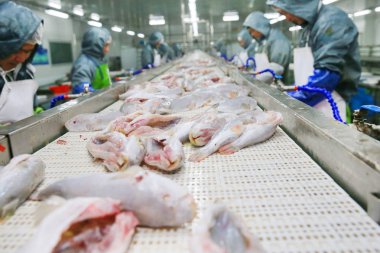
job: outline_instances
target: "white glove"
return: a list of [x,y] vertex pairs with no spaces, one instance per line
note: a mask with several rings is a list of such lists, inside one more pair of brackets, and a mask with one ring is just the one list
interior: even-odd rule
[[[272,84],[274,78],[273,77],[271,73],[267,72],[256,76],[256,79],[268,84]],[[270,62],[268,68],[272,70],[278,75],[282,75],[284,71],[284,67],[276,63],[272,62]]]

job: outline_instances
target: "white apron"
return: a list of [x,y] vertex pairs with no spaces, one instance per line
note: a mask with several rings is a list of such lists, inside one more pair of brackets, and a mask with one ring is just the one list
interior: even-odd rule
[[240,67],[242,67],[246,65],[246,62],[248,58],[248,54],[246,50],[244,50],[241,52],[240,53],[237,58],[238,58],[237,66],[238,65]]
[[[314,67],[314,60],[311,49],[310,47],[305,47],[303,48],[298,48],[294,49],[294,73],[295,77],[296,85],[300,86],[308,84],[308,77],[313,75]],[[335,91],[333,91],[332,96],[339,110],[340,115],[343,121],[346,121],[346,104],[343,98]],[[323,112],[326,116],[333,117],[332,109],[327,99],[325,99],[313,107]]]
[[38,85],[36,81],[32,80],[23,80],[19,81],[5,82],[0,98],[0,123],[4,123],[15,122],[31,116],[33,115],[33,109],[34,95],[38,89]]
[[154,61],[153,63],[154,67],[158,67],[160,65],[161,61],[161,57],[157,50],[155,48],[154,50]]
[[256,70],[257,72],[261,71],[265,69],[269,68],[270,64],[269,59],[266,53],[257,53],[255,54]]

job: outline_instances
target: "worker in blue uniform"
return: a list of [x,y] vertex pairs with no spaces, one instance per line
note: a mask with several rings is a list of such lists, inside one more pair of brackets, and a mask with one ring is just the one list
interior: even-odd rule
[[[271,27],[269,20],[260,12],[253,12],[248,15],[243,24],[243,26],[247,28],[252,37],[256,40],[255,56],[256,66],[256,70],[260,71],[268,68],[274,70],[276,74],[283,75],[287,70],[290,62],[291,54],[291,46],[289,41],[282,32],[277,29]],[[257,78],[265,82],[270,83],[274,80],[269,72],[258,76]]]
[[162,33],[157,31],[152,33],[149,37],[148,42],[145,46],[142,52],[141,59],[143,69],[144,68],[155,67],[159,66],[161,62],[161,58],[160,54],[158,50],[161,44],[164,43],[164,37]]
[[[360,56],[358,42],[358,30],[353,22],[343,10],[331,5],[323,5],[321,0],[300,1],[296,0],[268,0],[267,4],[271,5],[276,11],[285,16],[287,20],[303,28],[300,33],[298,46],[294,51],[294,57],[296,85],[306,85],[310,87],[324,88],[336,95],[336,99],[342,99],[348,101],[355,92],[361,73]],[[324,97],[319,93],[313,92],[297,91],[289,94],[293,97],[311,106],[317,107],[323,111],[328,106]],[[339,106],[339,109],[345,110],[344,103]]]
[[33,80],[35,69],[31,64],[34,54],[37,49],[38,45],[42,43],[42,29],[43,31],[42,19],[33,13],[30,9],[16,4],[10,1],[5,1],[0,3],[0,124],[14,122],[33,115],[34,96],[38,88],[38,84]]
[[73,93],[83,93],[88,86],[89,91],[93,91],[111,86],[111,79],[109,73],[109,68],[105,57],[109,52],[112,38],[109,31],[105,28],[90,27],[85,33],[83,37],[81,54],[75,62],[71,71],[71,80],[73,88]]
[[162,60],[162,63],[166,63],[171,61],[175,59],[175,53],[173,49],[165,42],[161,43],[158,49],[158,51]]
[[174,43],[173,42],[172,47],[174,51],[175,58],[179,58],[183,56],[184,53],[183,52],[181,45],[178,43]]
[[256,43],[252,38],[247,29],[243,28],[238,34],[237,39],[240,45],[243,49],[243,50],[238,56],[237,61],[235,60],[236,61],[238,66],[245,66],[247,62],[248,58],[254,58]]
[[223,38],[221,38],[215,42],[213,46],[213,47],[216,51],[216,55],[222,57],[227,58],[227,48],[225,44],[225,42]]

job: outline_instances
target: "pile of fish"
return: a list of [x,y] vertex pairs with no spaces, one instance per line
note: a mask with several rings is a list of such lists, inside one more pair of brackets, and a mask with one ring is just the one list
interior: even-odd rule
[[92,137],[87,146],[89,153],[95,158],[102,161],[107,170],[114,172],[124,170],[130,166],[139,165],[169,172],[179,169],[184,163],[185,157],[182,144],[188,142],[198,148],[188,159],[193,162],[198,162],[216,152],[226,155],[236,152],[243,148],[265,141],[274,134],[278,125],[282,123],[282,114],[272,111],[263,111],[258,108],[255,100],[248,96],[249,90],[244,87],[236,85],[230,78],[223,75],[213,66],[211,61],[194,58],[174,67],[170,72],[153,81],[131,87],[126,93],[119,95],[123,103],[119,112],[102,113],[91,117],[87,114],[77,116],[65,124],[69,131],[93,131],[95,125],[104,130]]

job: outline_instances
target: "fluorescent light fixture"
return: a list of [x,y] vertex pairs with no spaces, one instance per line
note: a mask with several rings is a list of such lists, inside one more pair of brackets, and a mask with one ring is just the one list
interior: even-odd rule
[[70,16],[66,13],[65,13],[51,9],[47,9],[46,11],[45,9],[45,13],[46,13],[53,16],[65,19],[68,19],[69,17]]
[[368,9],[360,11],[354,13],[354,17],[357,17],[367,15],[371,13],[372,11]]
[[274,24],[278,22],[280,22],[286,19],[287,18],[283,15],[280,16],[280,17],[270,20],[270,24]]
[[239,20],[239,16],[237,11],[227,11],[229,12],[224,12],[223,19],[223,21],[229,22],[232,21],[237,21]]
[[97,21],[101,20],[100,19],[100,15],[96,13],[91,13],[90,16],[91,19]]
[[139,33],[136,35],[140,38],[144,38],[146,36],[144,34],[140,33]]
[[56,9],[60,9],[62,8],[61,3],[61,1],[59,0],[49,0],[48,2],[48,6],[49,6]]
[[89,25],[97,27],[102,27],[102,23],[95,21],[91,20],[87,22]]
[[190,21],[192,25],[193,33],[193,34],[195,37],[199,36],[198,27],[198,21],[199,19],[197,15],[197,11],[196,0],[189,0],[189,5],[188,3],[190,15]]
[[164,16],[149,15],[149,25],[163,25],[165,24],[165,20]]
[[80,16],[84,16],[84,12],[82,6],[83,5],[75,5],[73,9],[73,13],[76,15]]
[[135,32],[130,30],[126,31],[127,34],[131,36],[134,36],[135,34]]
[[121,32],[122,30],[122,28],[118,26],[115,26],[111,27],[111,30],[115,32]]
[[289,28],[289,31],[292,32],[297,31],[302,29],[302,27],[300,26],[293,26]]
[[268,19],[275,19],[280,17],[280,14],[276,12],[272,12],[274,13],[265,13],[264,16]]
[[380,6],[375,8],[375,12],[380,12]]
[[340,0],[324,0],[321,2],[325,5],[327,5],[338,1]]

